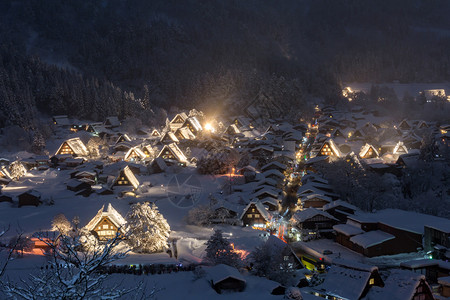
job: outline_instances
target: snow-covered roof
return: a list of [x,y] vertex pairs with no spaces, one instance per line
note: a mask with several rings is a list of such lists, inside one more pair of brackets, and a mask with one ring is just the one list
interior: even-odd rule
[[[124,167],[123,172],[123,173],[135,190],[139,185],[139,182],[132,171],[131,170],[129,166],[128,165]],[[119,174],[114,181],[114,184],[119,180],[122,172],[119,172]]]
[[269,178],[265,178],[261,180],[257,182],[256,181],[256,186],[277,186],[277,181],[273,180],[275,179]]
[[131,159],[131,156],[133,153],[138,156],[140,160],[142,160],[146,158],[146,156],[144,152],[139,148],[137,147],[133,147],[128,150],[124,157],[124,160],[128,160]]
[[351,269],[363,271],[368,272],[373,272],[378,270],[378,267],[362,263],[357,262],[353,260],[350,260],[338,258],[339,259],[333,259],[333,264],[343,267]]
[[404,142],[399,141],[394,148],[393,153],[394,154],[401,154],[408,153],[408,151],[406,147],[403,143]]
[[197,132],[202,130],[202,127],[200,123],[197,118],[197,117],[194,116],[189,118],[185,121],[188,122],[191,124],[195,131],[197,131]]
[[252,152],[256,152],[258,150],[264,150],[269,152],[273,152],[274,150],[274,148],[270,146],[265,145],[261,145],[259,146],[254,148],[249,151]]
[[306,221],[318,215],[328,218],[328,219],[338,221],[337,219],[328,213],[317,209],[312,207],[311,207],[301,211],[297,211],[292,217],[295,223],[301,223]]
[[57,125],[64,126],[66,126],[71,125],[70,121],[67,116],[68,115],[60,115],[56,116],[53,116],[53,118]]
[[377,157],[379,156],[379,154],[376,148],[370,144],[366,143],[361,149],[359,155],[360,157],[364,157],[366,155],[370,148],[372,148],[372,149]]
[[123,231],[125,230],[124,226],[126,225],[126,220],[115,210],[111,204],[112,203],[109,203],[105,212],[104,209],[104,204],[94,217],[85,227],[88,231],[92,231],[102,219],[103,217],[107,217],[117,228],[121,228],[122,232]]
[[364,233],[364,232],[365,231],[358,227],[350,225],[351,224],[337,224],[339,225],[334,225],[333,228],[335,231],[343,234],[347,236],[352,236]]
[[337,296],[341,298],[348,299],[360,299],[371,276],[371,272],[359,270],[352,269],[335,265],[333,265],[330,269],[326,275],[323,283],[315,287],[315,289],[320,290],[324,290],[328,295]]
[[127,134],[123,134],[121,135],[117,138],[115,145],[116,144],[117,144],[121,142],[131,142],[132,140]]
[[186,140],[194,139],[195,137],[195,135],[189,130],[190,129],[186,127],[182,127],[178,129],[177,129],[176,133],[181,135],[182,139],[188,139]]
[[260,196],[264,194],[267,194],[273,197],[273,198],[277,198],[279,193],[279,192],[275,190],[272,188],[264,187],[264,188],[255,193],[250,196],[253,198],[255,198]]
[[321,154],[322,149],[325,145],[329,145],[329,146],[334,154],[338,157],[341,157],[342,155],[341,151],[340,151],[338,146],[336,144],[333,139],[329,138],[330,139],[325,140],[321,147],[320,148],[319,152],[319,156],[323,156]]
[[260,200],[260,202],[264,204],[270,204],[276,206],[278,206],[279,202],[279,200],[271,197],[266,197]]
[[20,194],[20,195],[18,196],[27,194],[33,196],[37,198],[40,198],[41,197],[41,193],[33,189],[31,189],[27,191]]
[[[444,263],[445,262],[441,260],[429,259],[420,259],[416,260],[413,260],[401,262],[400,265],[401,267],[411,269],[423,268],[431,266],[440,265],[440,263]],[[450,267],[447,268],[450,269]]]
[[[171,123],[183,123],[188,119],[188,115],[184,112],[180,113],[179,113],[176,115],[174,117],[170,122]],[[182,121],[183,122],[176,122],[178,118],[179,117],[180,117]]]
[[380,244],[384,242],[395,238],[395,236],[385,232],[378,230],[374,230],[376,231],[371,231],[356,235],[350,238],[350,241],[365,248],[365,249],[375,245]]
[[274,175],[282,179],[283,178],[285,177],[280,171],[275,169],[270,169],[272,170],[268,170],[262,173],[262,174],[264,177],[268,177],[272,175]]
[[89,152],[88,151],[85,145],[81,140],[81,139],[77,137],[75,138],[69,139],[63,142],[56,153],[59,153],[61,149],[65,142],[71,148],[75,155],[80,156],[87,156]]
[[228,278],[233,278],[243,282],[246,282],[242,275],[239,272],[236,268],[224,264],[220,264],[212,267],[206,268],[205,269],[206,271],[213,284],[214,285]]
[[303,202],[307,202],[317,198],[318,199],[326,201],[330,203],[331,201],[332,203],[332,198],[329,197],[322,194],[321,194],[313,193],[315,194],[311,194],[304,196],[305,195],[300,195],[302,203]]
[[187,160],[186,156],[184,154],[175,143],[173,143],[164,146],[158,155],[159,158],[162,154],[167,149],[181,162],[186,162]]
[[345,201],[339,199],[339,200],[334,201],[323,206],[323,210],[326,211],[332,208],[338,207],[340,206],[348,208],[355,211],[357,211],[360,209],[355,206]]
[[388,299],[412,299],[418,288],[421,282],[430,288],[426,282],[424,275],[415,273],[411,271],[394,269],[390,273],[389,277],[385,281],[385,287],[377,287],[379,286],[372,287],[366,297],[367,300]]
[[354,217],[358,218],[363,219],[374,222],[378,222],[397,228],[413,232],[420,234],[424,234],[424,226],[436,226],[440,228],[450,228],[450,220],[448,219],[420,213],[410,211],[406,211],[398,209],[383,209],[385,210],[380,210],[374,213],[366,213],[360,212]]
[[106,118],[105,125],[109,125],[115,127],[116,127],[120,126],[120,122],[117,116],[111,116]]
[[178,143],[179,141],[178,139],[173,132],[169,131],[166,132],[161,136],[160,140],[161,142],[166,139],[166,136],[168,136],[171,141],[174,142]]
[[261,167],[261,170],[264,171],[264,170],[269,168],[269,167],[273,166],[279,169],[286,170],[287,168],[287,166],[286,165],[281,163],[277,161],[273,161]]
[[244,209],[240,217],[241,220],[250,207],[251,205],[255,205],[255,206],[261,215],[266,221],[270,221],[271,217],[270,213],[269,213],[260,201],[256,199],[253,200],[249,202],[249,203]]

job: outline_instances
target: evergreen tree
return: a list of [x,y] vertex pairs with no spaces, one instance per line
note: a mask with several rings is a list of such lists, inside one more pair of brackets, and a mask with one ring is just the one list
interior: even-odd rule
[[224,238],[221,230],[215,230],[214,234],[210,238],[206,243],[207,247],[205,251],[206,251],[206,256],[204,260],[208,263],[215,265],[218,264],[226,264],[232,266],[237,266],[239,261],[239,257],[237,253],[234,252],[231,245],[229,241]]
[[160,252],[166,248],[170,231],[170,227],[165,218],[160,214],[156,205],[148,202],[138,203],[131,206],[130,212],[127,214],[128,234],[128,238],[127,240],[129,245],[135,252],[144,253]]

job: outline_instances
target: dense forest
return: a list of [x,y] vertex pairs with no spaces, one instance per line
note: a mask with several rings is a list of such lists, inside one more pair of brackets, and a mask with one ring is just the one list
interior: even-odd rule
[[101,121],[108,114],[123,116],[138,114],[145,118],[162,114],[158,107],[166,109],[171,107],[211,109],[219,103],[237,111],[262,91],[283,106],[303,108],[313,99],[320,98],[329,103],[337,102],[340,94],[340,84],[345,81],[402,82],[437,82],[448,81],[450,77],[450,2],[443,0],[360,1],[356,0],[288,0],[284,1],[252,0],[247,1],[201,0],[176,1],[172,0],[86,0],[82,1],[17,0],[0,2],[0,99],[2,126],[16,124],[33,129],[33,119],[37,112],[51,114],[64,114]]

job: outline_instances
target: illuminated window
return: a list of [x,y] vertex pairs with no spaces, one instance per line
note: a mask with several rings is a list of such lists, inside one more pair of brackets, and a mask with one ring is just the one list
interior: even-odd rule
[[103,225],[103,229],[108,229],[110,227],[107,225]]
[[249,219],[253,217],[253,215],[252,214],[248,214],[248,217]]
[[370,285],[374,285],[375,281],[374,283],[374,278],[370,278],[369,283]]
[[254,214],[255,219],[256,218],[259,218],[261,216],[258,214]]

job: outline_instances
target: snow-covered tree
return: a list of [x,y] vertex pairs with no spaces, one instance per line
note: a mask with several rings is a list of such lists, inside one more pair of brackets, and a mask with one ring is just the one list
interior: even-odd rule
[[37,154],[40,154],[45,147],[45,141],[43,135],[38,131],[34,133],[33,140],[31,147],[33,152]]
[[44,236],[40,239],[47,244],[52,250],[52,257],[48,262],[50,268],[41,270],[40,274],[31,274],[29,280],[25,282],[19,283],[12,281],[3,281],[2,286],[3,292],[10,298],[14,299],[18,298],[23,299],[118,299],[125,295],[130,296],[140,294],[136,298],[141,297],[147,299],[152,299],[156,292],[155,288],[146,292],[142,291],[140,283],[135,288],[129,289],[122,288],[117,284],[107,287],[107,282],[108,274],[100,271],[110,264],[119,259],[126,257],[127,253],[123,251],[117,251],[117,245],[122,241],[121,237],[117,235],[106,243],[89,249],[83,248],[79,235],[72,237],[62,235],[56,244]]
[[17,161],[12,162],[9,167],[10,169],[10,174],[13,180],[18,180],[28,172],[22,163],[23,162]]
[[215,265],[218,264],[226,264],[232,266],[237,266],[239,263],[239,255],[233,251],[233,249],[229,241],[223,237],[221,230],[215,230],[214,234],[210,238],[206,243],[207,246],[205,251],[206,255],[204,259],[207,263]]
[[211,220],[213,213],[209,206],[205,205],[198,205],[189,210],[188,214],[186,217],[186,223],[191,225],[202,226],[209,225],[211,224]]
[[252,273],[258,276],[267,277],[267,278],[281,283],[282,284],[287,285],[291,283],[294,272],[294,262],[292,256],[285,256],[280,249],[268,240],[264,243],[257,247],[255,249],[250,255],[248,259],[252,268]]
[[146,253],[159,252],[164,250],[167,246],[167,242],[170,232],[170,227],[165,218],[160,214],[156,205],[148,202],[138,203],[131,206],[130,212],[126,216],[128,227],[128,236],[127,240],[129,245],[135,252]]
[[72,225],[65,216],[64,214],[60,213],[55,216],[52,221],[52,230],[57,231],[58,231],[62,234],[67,235],[67,234],[71,229],[72,231]]
[[297,300],[302,300],[303,298],[300,289],[297,287],[289,287],[286,291],[284,297],[284,299]]

